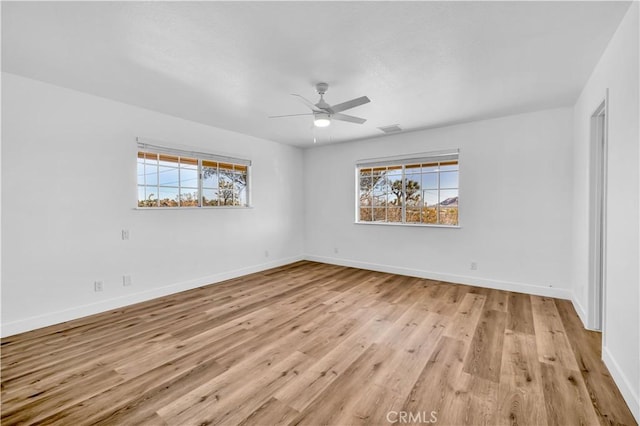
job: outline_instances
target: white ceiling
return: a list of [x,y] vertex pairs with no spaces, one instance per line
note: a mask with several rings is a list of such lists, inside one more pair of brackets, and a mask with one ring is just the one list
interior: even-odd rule
[[[306,2],[2,2],[2,70],[238,132],[298,146],[313,146],[314,132],[321,143],[346,141],[383,134],[377,127],[398,124],[407,131],[552,107],[572,105],[628,7],[628,2]],[[367,94],[372,103],[344,112],[369,119],[363,125],[335,121],[327,130],[312,129],[310,117],[268,119],[269,115],[304,113],[309,110],[289,94],[298,93],[316,102],[315,83],[324,81],[331,85],[325,98],[331,105]]]

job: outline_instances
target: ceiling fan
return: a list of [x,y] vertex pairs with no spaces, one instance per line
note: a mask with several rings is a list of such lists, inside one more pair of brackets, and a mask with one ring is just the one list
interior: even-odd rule
[[311,109],[312,113],[283,115],[275,116],[271,116],[268,118],[277,118],[297,116],[310,115],[314,115],[314,125],[317,127],[326,127],[330,125],[332,120],[337,120],[360,124],[366,123],[365,119],[341,113],[344,111],[370,102],[369,98],[364,96],[331,106],[322,98],[328,89],[328,84],[320,82],[316,86],[316,91],[320,96],[320,100],[315,104],[302,96],[297,94],[291,94],[301,100],[305,105]]

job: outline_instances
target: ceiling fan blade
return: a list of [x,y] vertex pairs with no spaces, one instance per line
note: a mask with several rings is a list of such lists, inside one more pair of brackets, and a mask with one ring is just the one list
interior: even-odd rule
[[267,118],[281,118],[286,117],[301,116],[305,116],[314,115],[314,113],[303,113],[301,114],[290,114],[286,115],[270,116]]
[[361,118],[352,116],[340,113],[336,113],[331,115],[331,118],[337,120],[361,124],[365,123],[368,120]]
[[331,109],[335,112],[339,112],[359,106],[370,102],[370,100],[366,95],[361,97],[357,98],[335,105],[331,106]]
[[308,107],[313,111],[316,112],[324,112],[323,110],[318,107],[310,101],[302,96],[297,94],[290,94],[297,97]]

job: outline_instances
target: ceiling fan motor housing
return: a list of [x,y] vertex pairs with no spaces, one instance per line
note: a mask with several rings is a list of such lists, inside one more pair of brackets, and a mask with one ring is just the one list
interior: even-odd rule
[[323,82],[319,82],[321,83],[317,83],[316,86],[317,93],[321,95],[325,94],[328,89],[328,84]]

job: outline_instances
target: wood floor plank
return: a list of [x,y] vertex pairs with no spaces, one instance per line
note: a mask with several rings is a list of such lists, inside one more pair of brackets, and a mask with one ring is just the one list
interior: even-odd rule
[[607,368],[601,360],[601,344],[600,333],[584,329],[571,303],[566,300],[554,300],[566,331],[567,335],[594,408],[602,424],[633,424],[634,418],[629,408],[624,403],[621,395]]
[[302,409],[300,415],[291,423],[299,425],[316,425],[323,424],[332,425],[351,424],[358,415],[353,408],[358,401],[359,391],[368,388],[374,384],[376,378],[384,374],[387,369],[388,360],[393,356],[393,350],[387,347],[376,344],[372,344],[343,372],[327,387],[320,398],[315,399],[313,403]]
[[541,374],[546,405],[547,420],[549,424],[560,425],[598,425],[599,421],[581,376],[579,372],[564,368],[563,366],[544,362],[540,362]]
[[477,377],[493,381],[497,383],[500,381],[500,372],[503,352],[496,348],[502,348],[506,322],[506,312],[489,309],[484,309],[481,315],[465,358],[463,371]]
[[482,313],[485,300],[485,296],[471,293],[467,293],[462,299],[454,315],[452,320],[444,331],[444,335],[452,338],[461,340],[466,342],[470,342],[474,334],[479,319]]
[[373,336],[387,332],[390,325],[374,318],[367,322],[361,324],[357,331],[341,342],[309,368],[298,376],[290,383],[277,391],[274,396],[291,407],[301,412],[322,394],[340,374],[349,368],[353,362],[361,356],[374,341]]
[[531,296],[520,293],[513,293],[508,293],[507,312],[507,323],[506,328],[514,332],[525,333],[533,335],[535,333],[534,328],[530,297]]
[[[127,413],[127,419],[132,422],[135,417],[133,413],[140,415],[145,402],[157,400],[164,390],[169,389],[175,390],[184,384],[194,387],[200,382],[205,382],[222,373],[225,369],[215,362],[216,351],[193,352],[137,376],[73,406],[66,408],[59,413],[44,419],[42,422],[62,425],[67,424],[98,423],[107,419],[115,421],[119,414]],[[148,410],[143,414],[143,418],[150,416],[161,405],[154,405],[152,410]],[[130,399],[132,396],[145,395],[145,398]]]
[[524,425],[528,424],[541,425],[546,425],[547,421],[541,373],[537,353],[535,335],[507,330],[504,336],[504,340],[499,391],[499,407],[496,419],[496,425]]
[[433,413],[440,425],[636,424],[600,357],[600,334],[584,330],[569,302],[553,299],[305,261],[288,265],[3,339],[1,343],[0,419],[3,425],[110,425],[269,424],[390,424],[389,413],[404,413],[397,423],[425,423]]
[[531,301],[537,347],[538,349],[539,361],[555,365],[559,365],[567,369],[579,371],[577,364],[560,317],[553,299],[547,297],[531,296]]
[[466,400],[459,385],[462,372],[464,358],[466,351],[466,345],[463,341],[444,336],[439,341],[424,369],[420,374],[406,399],[401,411],[412,413],[425,412],[429,413],[434,412],[439,423],[444,424],[471,424],[465,422]]
[[280,425],[286,425],[292,422],[299,414],[297,411],[284,404],[274,397],[270,397],[268,401],[263,404],[257,409],[251,413],[248,417],[238,424],[241,426],[252,426],[261,424],[277,426]]
[[[374,378],[373,383],[367,386],[367,390],[358,396],[358,400],[353,407],[353,413],[348,419],[350,424],[368,424],[385,423],[388,412],[403,410],[403,405],[415,383],[435,349],[440,336],[449,319],[444,316],[429,312],[416,326],[411,328],[411,334],[404,334],[401,340],[395,338],[391,341],[386,341],[384,344],[397,349],[387,363],[386,371]],[[396,373],[402,371],[401,375]]]

